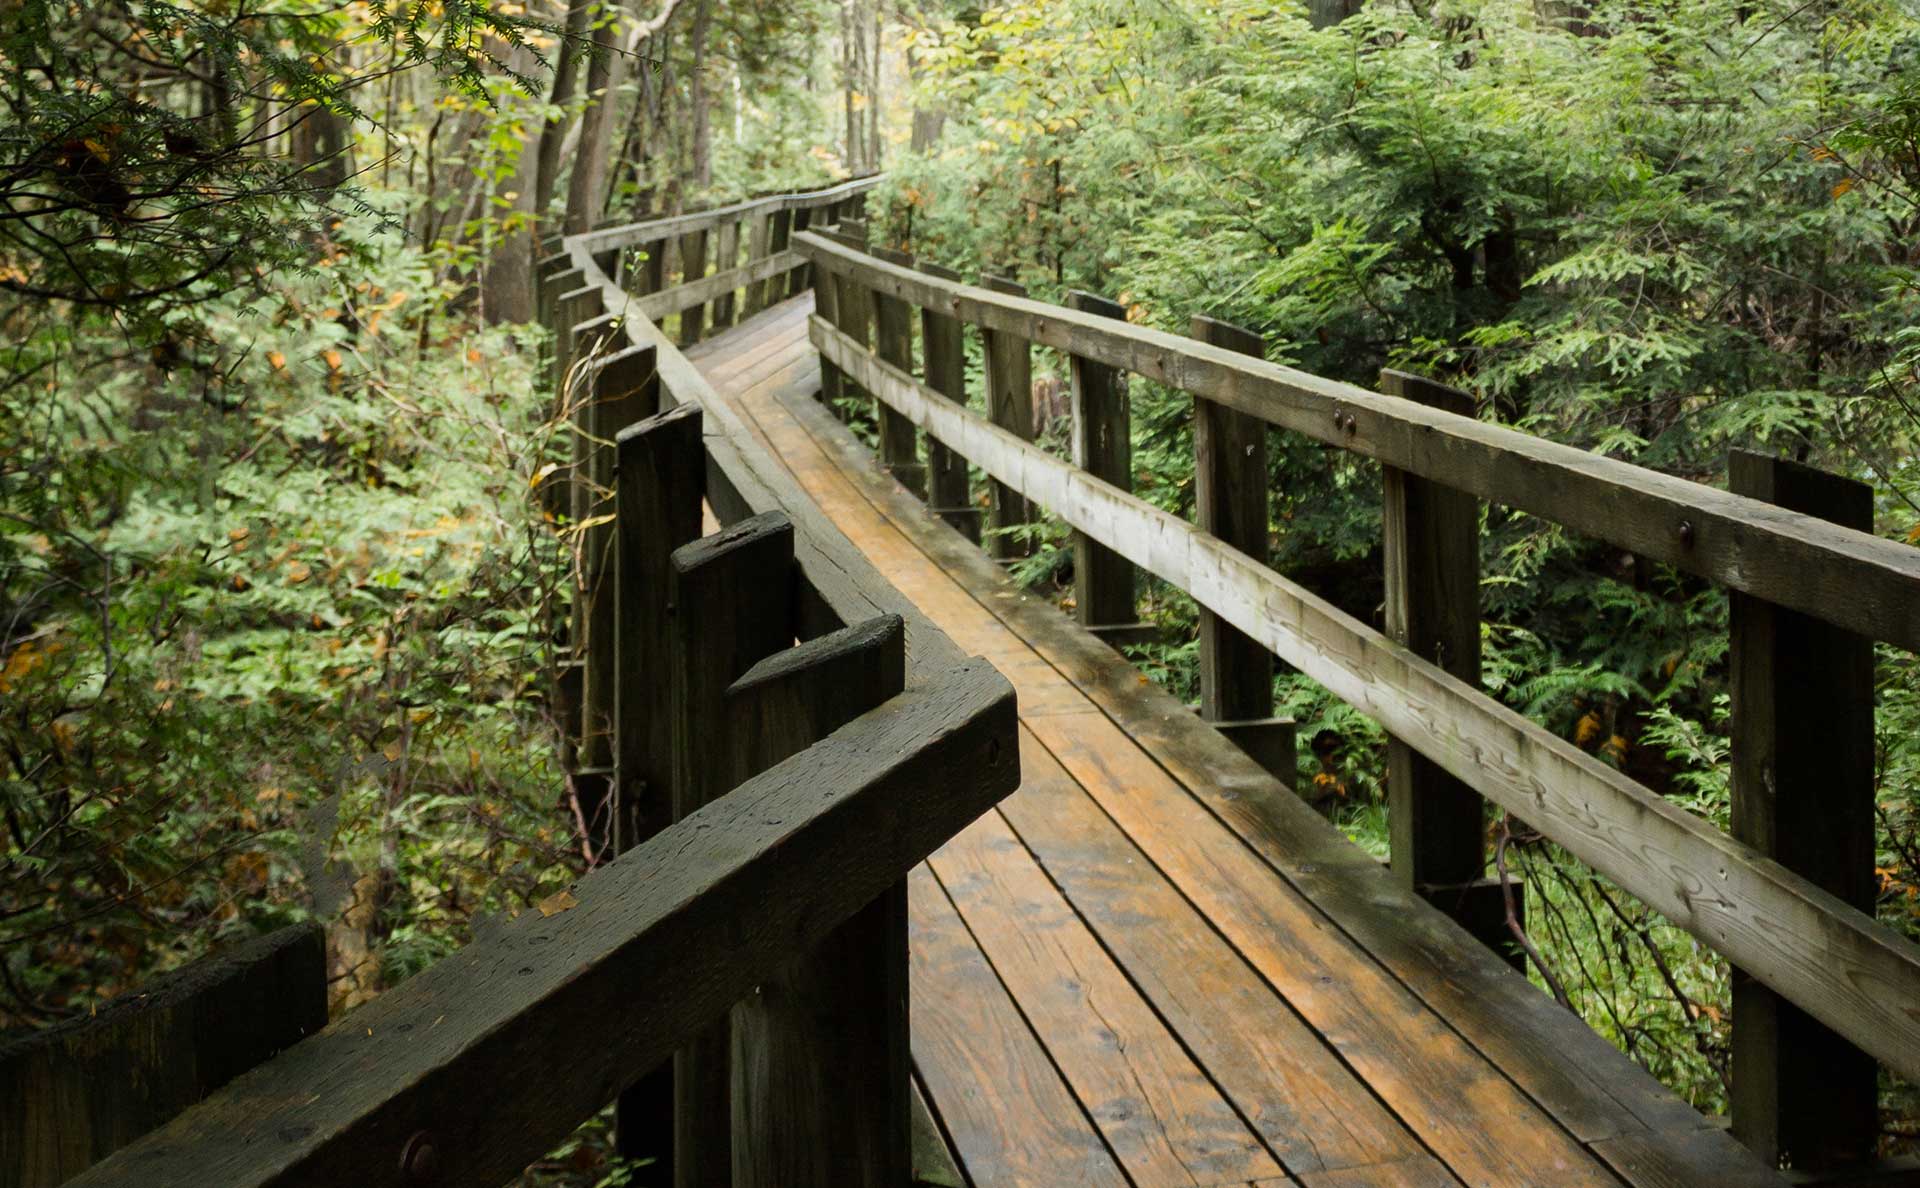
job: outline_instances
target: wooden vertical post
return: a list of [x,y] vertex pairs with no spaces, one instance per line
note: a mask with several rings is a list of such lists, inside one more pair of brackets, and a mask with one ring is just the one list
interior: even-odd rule
[[[815,313],[829,324],[841,328],[840,297],[841,287],[838,278],[823,268],[813,268]],[[845,374],[837,366],[823,357],[820,362],[821,384],[819,399],[838,415],[838,402],[846,392]]]
[[[1035,434],[1032,395],[1031,343],[1008,332],[983,329],[987,412],[992,423],[1010,431],[1024,441],[1033,441]],[[996,480],[991,483],[990,526],[1000,531],[1028,524],[1035,519],[1026,500],[1020,493]],[[1033,550],[1031,542],[1007,533],[990,537],[990,553],[997,559],[1005,561],[1027,557]],[[1025,288],[1006,278],[989,275],[982,278],[982,286],[995,292],[1025,297]]]
[[[707,260],[708,230],[702,229],[682,235],[679,240],[682,266],[682,283],[698,280],[707,274]],[[679,344],[683,346],[698,342],[704,335],[706,308],[704,304],[697,304],[681,312]]]
[[[1875,909],[1874,654],[1870,639],[1735,591],[1731,595],[1732,777],[1732,835],[1870,916]],[[1818,1173],[1872,1158],[1878,1134],[1876,1063],[1873,1059],[1739,969],[1733,974],[1732,1121],[1734,1134],[1768,1163],[1783,1161],[1798,1170]],[[1873,491],[1868,485],[1788,461],[1737,450],[1728,459],[1731,491],[1865,532],[1873,529]]]
[[328,1013],[325,939],[318,923],[298,924],[219,950],[111,1000],[93,1014],[0,1040],[0,1183],[13,1188],[54,1188],[179,1114],[236,1077],[325,1027]]
[[[895,1188],[908,1182],[910,1171],[906,884],[900,882],[835,930],[811,953],[766,982],[735,1009],[735,1188],[779,1188],[807,1184],[854,1188]],[[740,762],[729,778],[748,779],[902,692],[905,668],[903,624],[898,616],[884,616],[830,634],[763,660],[727,691],[726,733]]]
[[[798,296],[810,286],[818,287],[815,278],[816,270],[810,263],[796,268],[788,277],[785,292],[788,297]],[[787,238],[776,238],[782,248],[790,245],[790,233],[807,230],[812,224],[814,212],[807,208],[800,208],[787,212],[781,212],[789,216]],[[774,293],[780,293],[777,287]]]
[[[1130,414],[1127,377],[1116,369],[1075,355],[1070,357],[1072,392],[1072,463],[1089,474],[1124,491],[1132,491]],[[1115,643],[1140,636],[1144,625],[1137,623],[1134,565],[1078,530],[1074,534],[1076,616],[1081,624]],[[1066,304],[1073,310],[1125,320],[1124,306],[1087,292],[1071,291]]]
[[[972,503],[967,459],[929,435],[927,447],[929,476],[929,507],[977,545],[981,539],[981,513]],[[964,408],[967,402],[965,379],[965,352],[963,324],[957,319],[928,307],[920,310],[924,375],[927,385]],[[957,272],[924,262],[918,266],[921,272],[943,279],[957,281],[961,279]]]
[[[646,841],[672,821],[672,683],[667,677],[671,647],[669,611],[670,557],[676,549],[699,538],[706,471],[700,406],[689,402],[630,426],[617,435],[617,743],[618,801],[616,847],[623,852]],[[674,1070],[671,1062],[648,1073],[619,1096],[616,1109],[616,1147],[623,1158],[653,1160],[637,1182],[648,1188],[665,1188],[673,1182]]]
[[[580,411],[573,504],[576,523],[588,526],[575,536],[580,586],[576,595],[576,653],[583,660],[581,748],[572,775],[590,836],[586,840],[596,853],[611,855],[617,834],[615,723],[617,703],[617,611],[614,584],[614,436],[625,427],[652,411],[657,399],[657,374],[653,347],[634,347],[605,355],[590,367],[590,400]],[[614,334],[617,321],[609,316],[579,328],[584,331],[604,325],[604,333]],[[591,344],[583,344],[582,351],[600,349]]]
[[[747,254],[747,264],[752,264],[769,256],[773,214],[758,214],[750,217]],[[768,281],[754,281],[745,286],[743,313],[749,317],[767,307]]]
[[[793,530],[785,514],[774,512],[751,516],[713,535],[678,548],[670,557],[673,814],[677,822],[729,790],[735,744],[723,727],[727,688],[763,658],[790,646],[794,641]],[[675,1180],[679,1188],[711,1188],[728,1183],[731,1175],[729,1029],[724,1020],[692,1039],[675,1058]]]
[[[715,272],[724,272],[739,266],[739,242],[740,220],[730,220],[718,226],[715,237]],[[716,331],[733,325],[736,305],[736,290],[729,290],[714,299],[712,303],[712,328]]]
[[[1194,425],[1196,514],[1198,527],[1265,565],[1269,555],[1266,424],[1256,419],[1196,396]],[[1273,712],[1272,656],[1257,642],[1202,607],[1200,615],[1200,667],[1202,715],[1210,720],[1229,721],[1268,717]],[[1263,359],[1265,342],[1250,330],[1198,315],[1192,319],[1191,336],[1210,345]]]
[[[832,279],[835,290],[834,303],[838,327],[863,348],[871,345],[871,331],[873,316],[873,294],[865,285],[851,276],[841,275]],[[840,223],[840,233],[847,242],[864,250],[867,242],[867,227],[854,219]],[[839,377],[839,395],[842,400],[871,399],[843,372]],[[835,406],[835,413],[844,420],[848,414],[843,407]]]
[[[883,402],[875,401],[879,428],[879,450],[882,467],[910,492],[921,499],[926,499],[926,469],[920,460],[918,433],[912,421]],[[875,291],[875,338],[878,358],[912,375],[912,319],[906,301]],[[876,248],[872,252],[878,259],[907,268],[914,266],[911,257],[892,249]]]
[[[1480,685],[1479,510],[1476,497],[1388,466],[1383,470],[1383,541],[1387,635],[1475,688]],[[1486,879],[1486,820],[1482,798],[1471,788],[1399,740],[1389,738],[1388,789],[1391,869],[1397,880],[1454,918],[1478,939],[1522,962],[1505,920],[1505,893],[1497,880]],[[1471,394],[1411,374],[1388,369],[1380,373],[1381,392],[1470,418],[1475,412]]]
[[667,260],[669,241],[662,239],[647,242],[641,246],[647,257],[635,271],[635,282],[630,291],[639,296],[654,293],[665,287]]

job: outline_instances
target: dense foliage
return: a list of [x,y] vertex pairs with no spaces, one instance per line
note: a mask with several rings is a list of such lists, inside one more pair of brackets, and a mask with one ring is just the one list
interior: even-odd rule
[[[1044,295],[1080,287],[1119,298],[1132,318],[1180,331],[1196,312],[1236,321],[1266,335],[1271,358],[1369,386],[1385,365],[1424,372],[1476,393],[1480,416],[1703,482],[1723,482],[1728,449],[1784,454],[1873,483],[1883,531],[1904,535],[1917,523],[1915,315],[1920,312],[1920,25],[1898,4],[1598,2],[1574,21],[1529,3],[1369,4],[1341,23],[1268,4],[1039,0],[959,14],[916,39],[920,106],[947,113],[944,138],[892,172],[887,234],[925,257],[1014,276]],[[1501,508],[1488,508],[1482,534],[1485,682],[1498,697],[1696,811],[1725,824],[1726,598],[1705,584]],[[1493,822],[1503,864],[1529,884],[1532,926],[1556,981],[1588,1020],[1707,1109],[1725,1108],[1725,964],[1541,840]],[[1276,432],[1270,446],[1274,564],[1365,620],[1380,622],[1379,474],[1370,463]],[[1887,650],[1881,663],[1882,918],[1920,935],[1920,786],[1913,781],[1914,660]],[[1341,798],[1350,832],[1381,849],[1384,740],[1376,726],[1291,673],[1277,678],[1281,702],[1302,722],[1302,778]],[[1136,488],[1171,509],[1191,509],[1189,401],[1135,381]],[[1154,590],[1151,605],[1177,642],[1140,655],[1151,672],[1191,695],[1193,607],[1178,591]],[[1070,559],[1057,534],[1025,574],[1057,578]]]

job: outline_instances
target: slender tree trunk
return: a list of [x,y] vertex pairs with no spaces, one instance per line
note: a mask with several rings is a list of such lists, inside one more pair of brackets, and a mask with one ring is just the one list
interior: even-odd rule
[[692,142],[689,181],[695,189],[703,191],[712,185],[710,103],[706,75],[707,44],[711,22],[711,0],[699,0],[692,27],[692,62],[688,85]]
[[595,51],[587,71],[586,106],[583,112],[579,148],[574,157],[563,229],[569,234],[580,234],[591,230],[594,218],[601,208],[600,191],[605,182],[616,92],[619,85],[620,56],[616,52],[616,27],[604,11],[593,36]]
[[591,0],[573,0],[568,10],[561,50],[557,60],[549,104],[559,112],[544,123],[540,143],[534,196],[536,217],[545,220],[550,210],[561,159],[561,147],[567,133],[570,118],[565,110],[574,98],[581,44],[584,37]]

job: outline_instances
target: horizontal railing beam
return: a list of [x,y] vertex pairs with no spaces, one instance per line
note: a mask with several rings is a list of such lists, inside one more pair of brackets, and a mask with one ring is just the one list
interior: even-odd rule
[[1735,589],[1909,650],[1920,651],[1920,549],[1521,432],[1391,397],[1153,329],[947,280],[886,263],[813,233],[799,233],[793,243],[818,266],[889,295],[992,331],[1014,334],[1080,357],[1129,371],[1497,504],[1503,504]]
[[555,910],[525,913],[234,1082],[188,1113],[70,1181],[77,1188],[362,1186],[503,1183],[550,1150],[617,1093],[761,982],[805,953],[1018,784],[1014,694],[1003,676],[976,659],[893,699],[583,878]]
[[601,228],[567,239],[566,246],[583,248],[592,253],[711,228],[750,214],[762,214],[816,207],[840,201],[871,190],[881,179],[877,175],[854,179],[818,190],[773,195],[681,215]]
[[706,303],[733,291],[805,265],[807,259],[798,252],[787,250],[728,270],[633,299],[628,309],[656,321],[690,307]]
[[1382,725],[1388,732],[1527,823],[1903,1075],[1920,1078],[1920,947],[1670,802],[1254,560],[1174,515],[1098,479],[941,396],[815,316],[809,334],[818,351],[859,385],[998,480],[1052,511],[1061,520],[1171,583]]

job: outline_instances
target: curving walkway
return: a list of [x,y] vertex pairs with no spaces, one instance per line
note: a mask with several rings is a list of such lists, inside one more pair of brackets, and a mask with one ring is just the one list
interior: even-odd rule
[[[966,1182],[974,1185],[1212,1186],[1645,1185],[1776,1185],[1784,1182],[1433,909],[1398,888],[1381,868],[1223,738],[1049,605],[1022,595],[986,557],[881,473],[858,442],[817,402],[819,363],[805,336],[810,293],[773,308],[685,352],[822,510],[958,646],[986,657],[1014,683],[1020,700],[1023,787],[918,868],[911,879],[913,1052],[917,1081]],[[945,1182],[930,1159],[921,1174]]]

